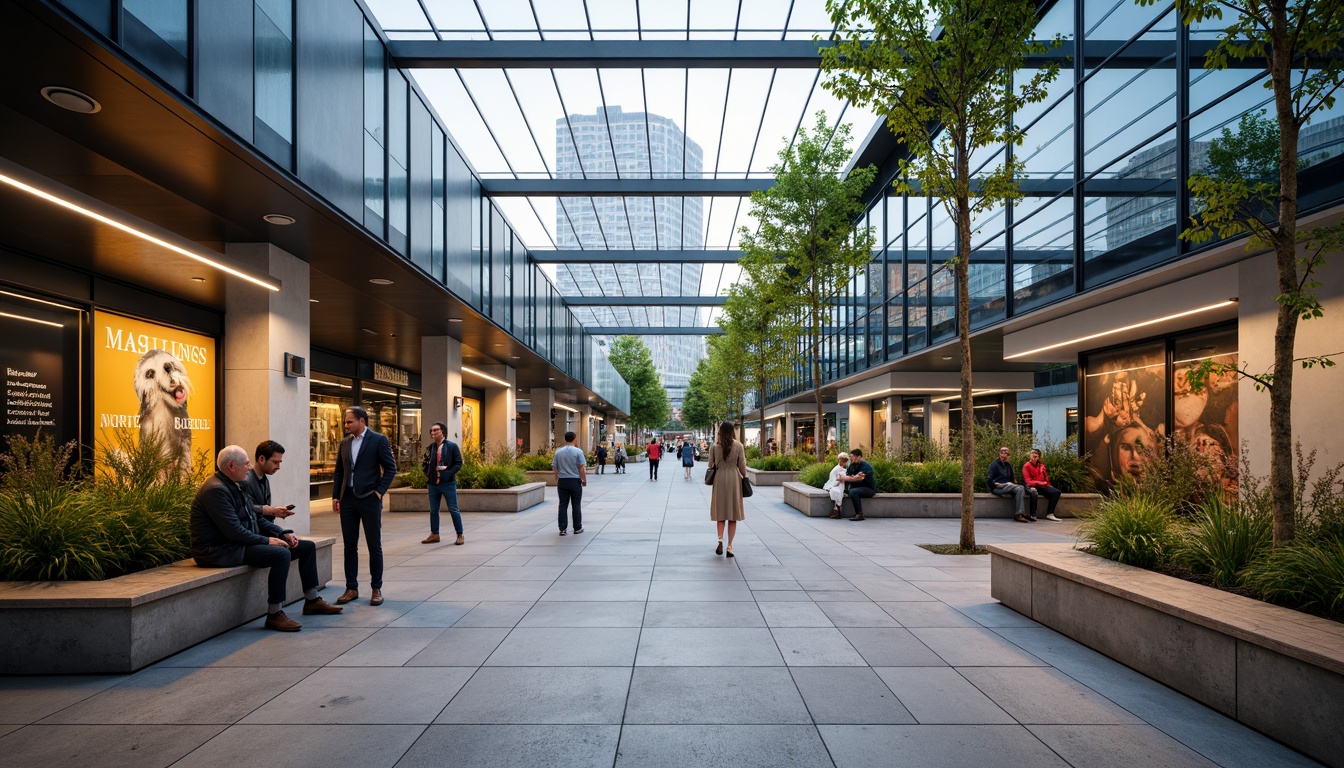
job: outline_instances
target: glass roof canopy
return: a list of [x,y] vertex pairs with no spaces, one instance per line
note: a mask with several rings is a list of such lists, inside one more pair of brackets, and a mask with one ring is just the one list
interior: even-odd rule
[[[845,103],[822,88],[818,68],[769,68],[747,61],[739,68],[420,68],[408,69],[489,191],[491,180],[636,179],[738,180],[768,180],[779,151],[823,108],[832,124],[849,123],[860,141],[877,121],[873,114]],[[389,40],[552,41],[808,41],[833,29],[821,0],[366,0]],[[730,250],[738,248],[738,227],[754,228],[745,192],[700,197],[633,195],[623,197],[501,196],[492,198],[530,250],[591,250],[596,260],[609,250]],[[639,263],[614,256],[605,261],[546,264],[563,296],[649,298],[640,306],[572,307],[581,322],[597,327],[716,326],[717,307],[658,306],[658,296],[720,296],[739,276],[735,263]]]

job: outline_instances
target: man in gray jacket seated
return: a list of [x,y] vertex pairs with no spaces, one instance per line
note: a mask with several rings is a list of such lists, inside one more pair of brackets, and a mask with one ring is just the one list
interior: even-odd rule
[[238,446],[232,444],[221,450],[217,458],[217,472],[201,486],[190,508],[190,553],[199,567],[231,567],[243,564],[270,568],[266,628],[282,631],[299,631],[303,625],[288,618],[282,610],[291,560],[297,558],[305,600],[303,615],[338,614],[344,609],[327,603],[318,596],[318,581],[315,545],[311,541],[301,540],[272,522],[258,516],[256,507],[242,490],[241,484],[247,478],[249,467],[246,450]]

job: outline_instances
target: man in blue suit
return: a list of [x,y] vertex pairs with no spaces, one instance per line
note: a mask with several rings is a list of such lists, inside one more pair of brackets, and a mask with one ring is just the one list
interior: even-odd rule
[[387,437],[367,428],[368,414],[364,408],[356,406],[344,411],[344,424],[349,434],[340,445],[336,462],[332,509],[340,518],[343,541],[346,590],[335,602],[339,605],[358,599],[358,532],[362,523],[369,554],[371,595],[370,604],[376,606],[384,602],[382,591],[383,559],[381,543],[381,523],[382,501],[398,469]]

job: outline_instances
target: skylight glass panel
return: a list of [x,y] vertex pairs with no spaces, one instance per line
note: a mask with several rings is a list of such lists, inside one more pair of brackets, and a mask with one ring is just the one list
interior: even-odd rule
[[553,174],[556,167],[556,145],[558,133],[556,125],[563,125],[565,114],[549,70],[527,69],[512,69],[507,71],[529,130],[540,147],[542,159],[549,173]]
[[739,3],[732,0],[691,0],[689,39],[733,39],[736,29]]
[[768,96],[772,90],[771,79],[774,70],[757,69],[734,70],[727,97],[730,107],[726,112],[718,159],[717,178],[731,177],[742,178],[746,176]]
[[534,201],[525,198],[511,197],[500,197],[493,200],[519,238],[530,248],[555,248],[554,239],[550,231],[554,224],[554,213],[548,219],[542,218],[541,209],[533,207]]
[[768,177],[770,167],[778,162],[778,152],[790,142],[805,114],[804,110],[817,77],[816,70],[790,69],[776,70],[776,75],[751,159],[750,171],[753,176]]
[[367,4],[381,28],[386,31],[422,31],[431,29],[430,24],[416,0],[369,0]]
[[620,178],[650,178],[649,140],[651,136],[645,115],[644,92],[639,69],[603,69],[597,71],[601,88],[601,94],[608,110],[608,127],[615,150],[615,164]]
[[652,174],[654,178],[682,178],[686,154],[683,142],[687,89],[687,69],[645,69],[643,73],[644,93],[649,113],[664,119],[653,118],[650,124],[651,137],[649,147],[652,154]]
[[530,3],[526,0],[489,0],[480,3],[478,7],[494,39],[522,39],[535,40],[540,39]]
[[788,24],[787,39],[812,39],[813,35],[826,33],[834,28],[823,2],[812,0],[805,0],[801,2],[793,2]]
[[446,118],[449,132],[475,170],[482,175],[512,175],[504,156],[458,76],[458,70],[421,69],[412,71],[412,75],[440,116]]
[[446,39],[472,39],[479,40],[488,39],[482,19],[473,0],[424,0],[425,6],[440,34]]
[[643,39],[686,39],[686,29],[689,0],[661,0],[657,2],[639,2],[640,25]]
[[742,0],[739,18],[737,40],[777,40],[781,38],[790,9],[794,3],[789,0]]
[[547,176],[550,170],[543,158],[514,97],[511,86],[502,69],[463,69],[459,74],[508,161],[508,165],[513,172],[520,175]]
[[571,131],[582,168],[582,176],[573,167],[568,171],[557,153],[557,174],[570,178],[617,178],[611,137],[606,125],[606,119],[596,69],[557,69],[552,71],[559,87],[560,99],[569,118],[563,131]]
[[588,19],[596,39],[636,39],[639,20],[635,0],[586,0]]
[[[686,167],[687,178],[709,178],[716,165],[717,154],[725,107],[729,69],[693,69],[688,71],[689,84],[688,90],[693,96],[687,103],[686,129],[689,137],[699,145],[703,154],[701,169],[695,168],[689,161]],[[700,175],[694,172],[701,170]]]

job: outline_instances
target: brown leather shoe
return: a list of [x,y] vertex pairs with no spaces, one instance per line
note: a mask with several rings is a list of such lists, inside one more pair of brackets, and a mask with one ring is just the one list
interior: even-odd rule
[[335,603],[338,605],[343,605],[352,601],[358,599],[359,595],[358,591],[354,589],[346,589],[342,595],[336,599]]
[[371,594],[370,605],[377,606],[383,604],[384,600],[381,589],[373,589]]
[[439,543],[441,540],[440,535],[436,533],[432,533],[421,542],[423,544]]
[[464,545],[464,535],[459,534],[456,539],[455,545]]
[[343,607],[334,606],[319,597],[311,601],[305,601],[302,611],[302,615],[332,615],[342,613]]
[[301,630],[302,625],[295,621],[287,617],[283,611],[278,612],[267,616],[265,623],[265,628],[273,630],[288,632],[296,632]]

